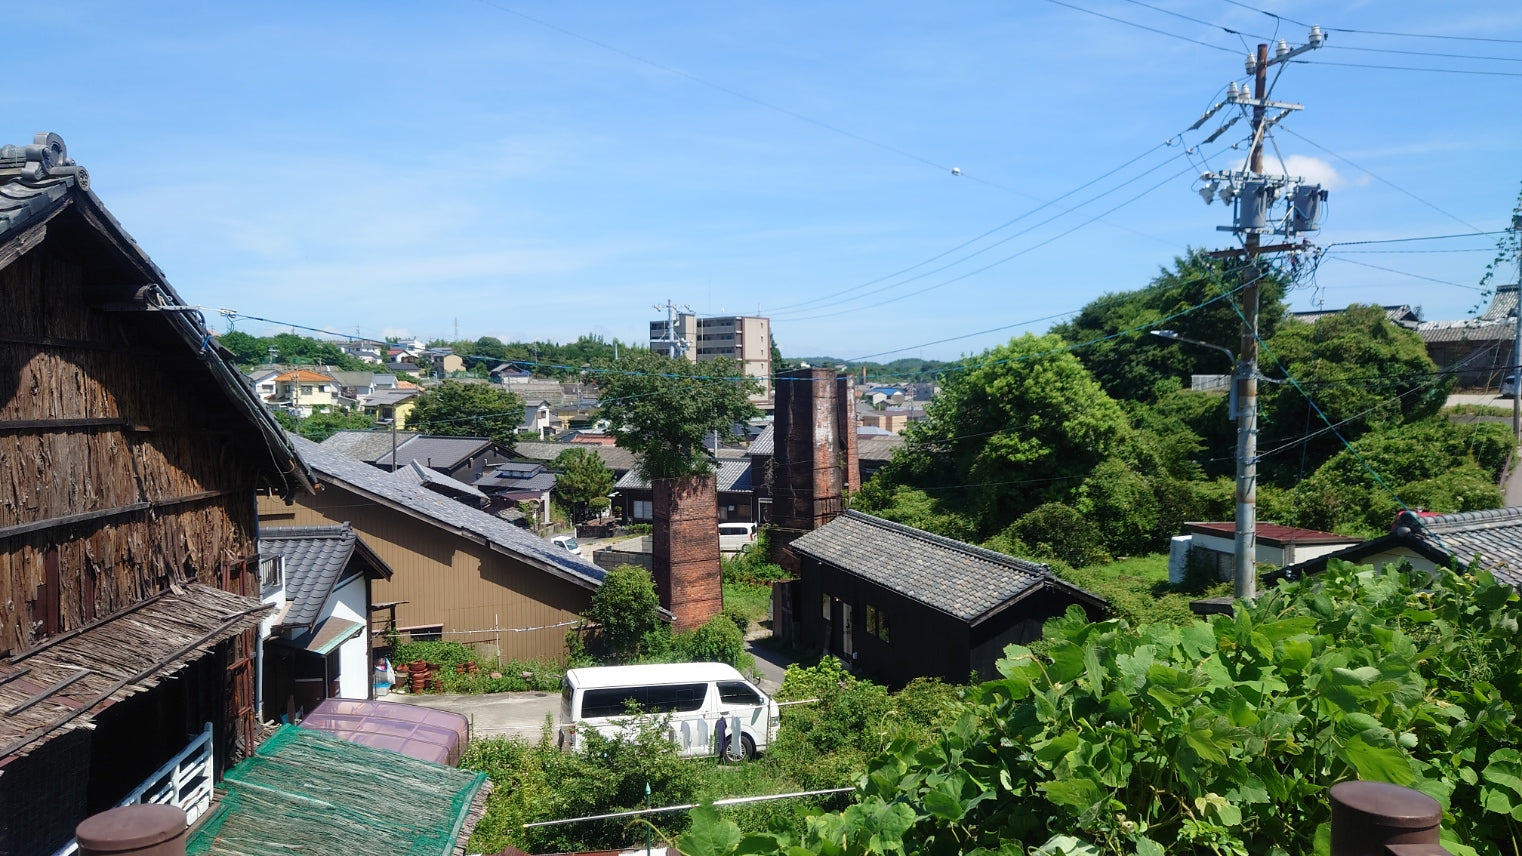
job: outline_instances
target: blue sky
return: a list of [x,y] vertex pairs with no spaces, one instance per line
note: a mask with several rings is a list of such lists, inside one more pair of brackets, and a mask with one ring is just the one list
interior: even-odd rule
[[[1504,230],[1522,184],[1522,3],[1020,0],[938,3],[567,3],[449,0],[427,3],[84,3],[61,1],[9,10],[9,85],[0,92],[0,142],[25,143],[40,129],[60,133],[108,206],[192,304],[365,336],[570,340],[587,331],[639,342],[667,298],[705,314],[769,314],[785,355],[957,358],[1049,324],[1105,292],[1138,289],[1188,247],[1232,247],[1227,211],[1195,194],[1201,168],[1230,168],[1243,157],[1244,122],[1209,146],[1201,141],[1219,122],[1179,135],[1243,73],[1242,56],[1263,36],[1304,43],[1306,22],[1329,28],[1327,47],[1284,69],[1272,97],[1305,104],[1273,139],[1292,170],[1331,187],[1319,269],[1290,296],[1296,309],[1362,302],[1419,304],[1428,319],[1465,318],[1481,298],[1476,287],[1495,251],[1495,236],[1390,244],[1347,243]],[[261,335],[279,328],[243,318],[236,328]],[[1054,206],[1031,211],[1099,178]],[[1371,31],[1462,37],[1410,38]]]

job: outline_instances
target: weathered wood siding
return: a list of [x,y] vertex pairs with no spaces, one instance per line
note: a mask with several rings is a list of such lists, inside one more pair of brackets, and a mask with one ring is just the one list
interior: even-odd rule
[[[273,497],[260,497],[260,517],[265,524],[306,526],[350,523],[365,541],[393,570],[392,579],[372,582],[372,602],[408,601],[395,607],[398,626],[443,625],[446,641],[499,643],[504,659],[563,658],[566,627],[557,625],[573,620],[589,606],[592,591],[476,542],[330,484],[315,496],[301,496],[293,506]],[[545,628],[531,631],[508,632],[515,628]]]
[[256,554],[253,494],[260,464],[245,440],[231,433],[241,419],[163,318],[140,312],[105,312],[90,306],[106,285],[121,287],[134,281],[134,271],[107,264],[89,243],[80,244],[54,222],[48,240],[0,272],[0,468],[0,653],[24,650],[52,632],[65,632],[120,610],[175,581],[193,580],[248,594],[247,574],[223,576],[223,566]]

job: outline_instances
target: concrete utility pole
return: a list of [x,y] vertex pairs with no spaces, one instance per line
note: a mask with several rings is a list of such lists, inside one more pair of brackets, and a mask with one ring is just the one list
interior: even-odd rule
[[[1325,191],[1288,176],[1267,177],[1263,173],[1263,143],[1269,127],[1302,105],[1268,101],[1267,68],[1319,47],[1325,39],[1318,27],[1311,27],[1308,44],[1292,49],[1281,39],[1271,59],[1266,42],[1246,59],[1246,70],[1255,78],[1251,97],[1231,83],[1226,101],[1213,107],[1192,128],[1198,128],[1226,103],[1251,108],[1251,142],[1246,172],[1204,173],[1200,179],[1209,183],[1200,191],[1208,205],[1218,192],[1224,203],[1236,205],[1234,225],[1217,228],[1242,235],[1244,250],[1212,254],[1217,257],[1243,255],[1247,279],[1241,299],[1244,325],[1234,382],[1238,422],[1234,533],[1235,597],[1249,600],[1256,596],[1256,529],[1258,334],[1259,282],[1263,275],[1257,259],[1263,252],[1299,249],[1290,243],[1263,248],[1260,237],[1265,231],[1291,236],[1319,228],[1319,203],[1325,199]],[[1271,217],[1271,209],[1283,190],[1290,204],[1281,221]],[[1235,117],[1205,140],[1213,141],[1235,122]],[[1265,114],[1269,106],[1282,111],[1270,121]]]
[[1522,214],[1513,215],[1511,227],[1517,239],[1518,253],[1518,283],[1513,312],[1516,322],[1513,349],[1513,358],[1511,362],[1511,375],[1513,379],[1513,421],[1514,433],[1517,443],[1522,447],[1522,393],[1517,389],[1522,380]]

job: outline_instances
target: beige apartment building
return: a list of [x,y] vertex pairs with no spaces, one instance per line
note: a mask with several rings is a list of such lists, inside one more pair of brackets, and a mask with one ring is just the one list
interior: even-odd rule
[[769,409],[772,403],[770,319],[757,316],[735,316],[699,317],[690,313],[675,313],[666,320],[650,322],[650,347],[652,351],[697,362],[723,357],[730,357],[740,362],[745,375],[755,379],[762,385],[762,391],[750,399],[754,405]]

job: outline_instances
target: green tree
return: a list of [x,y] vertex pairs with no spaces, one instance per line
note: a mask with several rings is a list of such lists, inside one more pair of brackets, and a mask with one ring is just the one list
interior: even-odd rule
[[600,499],[605,501],[615,483],[613,473],[596,453],[589,449],[571,448],[560,453],[551,464],[557,473],[555,492],[558,498],[571,507],[573,521],[578,522],[585,519],[589,505]]
[[[1197,253],[1175,259],[1171,270],[1161,270],[1148,286],[1139,290],[1104,295],[1087,305],[1073,320],[1054,326],[1051,331],[1073,344],[1084,344],[1076,353],[1109,395],[1117,400],[1153,400],[1158,381],[1169,376],[1186,378],[1192,374],[1230,374],[1234,365],[1224,355],[1198,346],[1162,341],[1147,334],[1150,329],[1163,328],[1236,351],[1243,332],[1243,321],[1234,304],[1240,302],[1240,294],[1229,294],[1242,285],[1249,271],[1238,261],[1214,260]],[[1270,270],[1259,283],[1259,334],[1265,338],[1272,336],[1284,314],[1285,278]]]
[[375,424],[374,418],[368,414],[339,411],[319,411],[296,423],[295,432],[306,438],[319,443],[341,430],[367,430],[373,428]]
[[[1343,447],[1343,443],[1369,432],[1429,418],[1440,411],[1454,382],[1451,377],[1440,377],[1418,334],[1389,322],[1382,307],[1365,305],[1321,317],[1315,324],[1287,323],[1268,341],[1261,362],[1266,375],[1287,374],[1295,384],[1260,384],[1260,450],[1269,450],[1303,437],[1295,454],[1268,459],[1264,475],[1281,482],[1298,477],[1303,470],[1317,466]],[[1330,422],[1337,430],[1326,430]]]
[[760,414],[748,398],[761,390],[758,383],[743,377],[738,363],[728,357],[697,363],[670,358],[649,351],[637,350],[622,354],[619,363],[603,362],[591,376],[600,386],[600,416],[609,420],[618,445],[638,455],[637,471],[650,480],[711,472],[712,464],[704,448],[705,438],[717,431],[722,440],[735,440],[734,426]]
[[500,340],[494,337],[486,336],[478,339],[473,343],[469,350],[462,352],[462,356],[478,357],[494,360],[508,360],[508,350],[506,345]]
[[217,343],[232,353],[239,366],[247,368],[266,362],[268,358],[268,349],[261,340],[245,332],[234,330],[216,337]]
[[1058,337],[1027,335],[967,360],[969,367],[944,375],[941,392],[928,406],[925,420],[906,429],[906,446],[877,478],[887,477],[884,490],[901,483],[924,490],[974,518],[976,530],[988,536],[1046,501],[1066,501],[1097,465],[1120,452],[1132,436],[1126,413],[1101,388]]
[[665,629],[659,613],[659,602],[652,577],[647,570],[633,565],[622,565],[608,572],[598,590],[594,594],[584,617],[596,625],[594,651],[605,659],[626,662],[638,657],[647,635]]
[[523,419],[523,402],[517,395],[486,384],[445,381],[418,396],[416,404],[407,415],[405,430],[445,436],[487,437],[507,449],[513,448],[516,442],[516,431]]

